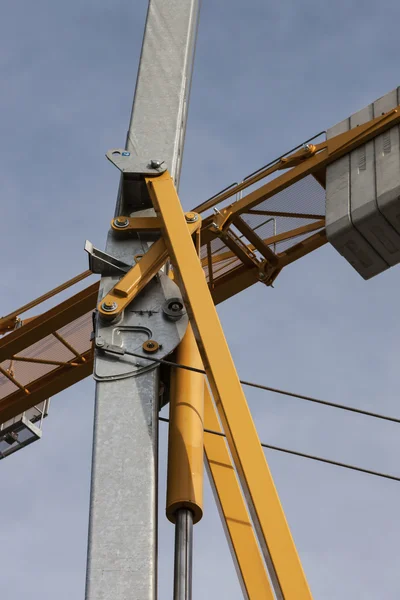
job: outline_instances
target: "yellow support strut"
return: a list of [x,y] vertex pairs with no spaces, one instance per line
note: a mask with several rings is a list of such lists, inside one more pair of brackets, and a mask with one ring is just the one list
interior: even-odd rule
[[209,382],[213,393],[232,457],[243,488],[261,548],[269,569],[269,574],[277,597],[286,600],[311,600],[311,594],[281,505],[244,395],[204,275],[177,193],[170,175],[168,172],[153,180],[146,179],[153,205],[163,222],[163,235],[173,263],[178,271],[184,297]]
[[[209,474],[212,481],[220,514],[229,543],[234,561],[245,598],[252,600],[274,600],[275,596],[271,586],[253,527],[229,452],[226,440],[222,437],[206,431],[204,435],[205,450]],[[218,418],[217,412],[207,386],[205,386],[204,413],[205,429],[222,432]]]
[[[188,509],[192,511],[194,525],[202,518],[203,510],[203,462],[204,452],[203,448],[204,380],[204,375],[181,369],[171,369],[170,417],[168,449],[167,500],[166,514],[168,519],[175,524],[175,513],[180,509]],[[177,350],[177,363],[189,365],[199,369],[203,368],[201,359],[190,323],[188,328]]]

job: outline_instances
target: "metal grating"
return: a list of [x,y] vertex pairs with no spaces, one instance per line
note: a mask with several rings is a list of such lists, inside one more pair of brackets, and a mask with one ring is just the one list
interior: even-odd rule
[[[221,239],[216,238],[211,241],[208,249],[207,245],[202,246],[200,255],[207,280],[210,281],[209,270],[209,263],[208,256],[210,256],[213,262],[212,273],[213,279],[214,281],[237,266],[241,264],[241,262],[236,256],[232,256],[231,251]],[[224,259],[223,256],[229,253],[229,258]]]
[[[325,190],[312,175],[308,175],[294,184],[248,210],[240,215],[249,226],[268,246],[274,253],[278,255],[316,233],[324,228],[324,224],[319,222],[324,220],[325,210]],[[212,279],[214,284],[223,276],[231,272],[239,266],[243,264],[239,258],[231,252],[222,239],[217,237],[202,246],[201,253],[202,264],[208,281],[210,282],[209,264],[211,258],[212,264]],[[234,228],[234,222],[230,227],[245,243],[249,244],[248,240]],[[305,227],[310,227],[310,231],[300,230]],[[256,257],[262,258],[256,251]]]
[[[33,344],[25,349],[17,355],[24,358],[52,361],[63,363],[71,362],[80,363],[79,355],[91,349],[92,315],[91,311],[61,328],[56,332],[77,352],[75,353],[52,334]],[[28,362],[11,359],[7,359],[0,366],[28,391],[31,384],[39,379],[55,370],[62,365],[54,364],[44,364],[33,362]],[[0,374],[0,401],[20,388],[5,375]]]
[[[241,216],[248,224],[263,240],[314,223],[325,216],[325,190],[311,174],[296,183],[257,205]],[[300,241],[305,235],[287,240],[270,245],[272,251],[282,252]],[[253,211],[260,211],[286,213],[287,216],[256,215]],[[297,217],[298,214],[310,216],[311,218]]]

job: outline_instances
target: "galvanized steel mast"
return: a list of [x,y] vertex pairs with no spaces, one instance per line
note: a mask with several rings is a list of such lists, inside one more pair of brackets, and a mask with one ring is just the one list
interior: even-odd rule
[[[159,376],[157,367],[135,376],[122,376],[115,372],[115,359],[95,354],[96,398],[86,594],[86,600],[109,598],[116,600],[154,600],[157,595],[157,469]],[[147,161],[164,161],[178,186],[179,181],[199,12],[200,0],[150,0],[134,101],[126,145],[126,151]],[[110,231],[105,252],[131,265],[135,255],[143,253],[154,238],[143,234],[121,240]],[[132,181],[131,192],[125,195],[120,185],[115,215],[131,213],[137,216],[151,216],[154,212],[150,204],[143,203],[139,183]],[[150,311],[165,293],[163,283],[153,281],[140,295],[141,309]],[[118,324],[118,332],[124,336],[124,345],[129,345],[129,337],[135,334],[129,330],[129,317],[127,311]],[[102,276],[100,288],[100,298],[116,283],[116,276]]]

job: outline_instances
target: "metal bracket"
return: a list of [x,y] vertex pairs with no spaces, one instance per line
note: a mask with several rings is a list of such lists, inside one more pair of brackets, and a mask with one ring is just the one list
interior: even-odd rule
[[106,154],[107,159],[123,173],[126,174],[134,174],[147,176],[155,176],[160,175],[167,170],[167,166],[164,160],[158,159],[145,159],[132,154],[128,151],[119,148],[115,148],[108,151]]
[[160,232],[162,225],[161,220],[157,217],[150,216],[138,217],[129,217],[121,215],[111,220],[111,229],[115,232],[119,233],[123,232]]
[[126,350],[125,348],[118,346],[114,344],[110,344],[106,343],[104,339],[100,336],[98,336],[95,340],[95,344],[96,348],[101,350],[105,352],[109,352],[115,355],[123,356],[125,354]]
[[162,174],[167,170],[167,166],[164,160],[156,157],[147,159],[134,155],[129,151],[119,148],[115,148],[110,150],[105,154],[108,160],[121,171],[122,176],[121,179],[119,209],[125,214],[130,214],[136,211],[151,208],[151,204],[146,187],[145,181],[145,177],[156,177]]
[[89,268],[92,273],[104,276],[121,276],[126,274],[133,266],[127,264],[100,250],[96,249],[90,241],[86,239],[85,246],[85,250],[88,254],[89,262]]
[[[98,306],[99,315],[101,320],[110,321],[120,317],[125,309],[140,292],[157,274],[164,265],[168,258],[168,251],[165,245],[164,239],[161,237],[141,256],[140,263],[129,269],[122,279],[114,285],[102,299]],[[201,218],[195,213],[186,213],[186,220],[189,233],[194,234],[201,226]]]
[[[141,292],[129,304],[125,310],[123,319],[111,321],[97,320],[95,334],[95,347],[103,352],[96,353],[94,369],[94,380],[115,380],[139,376],[143,373],[158,367],[158,363],[149,360],[149,354],[144,349],[144,344],[152,340],[157,343],[157,351],[152,355],[156,358],[163,359],[175,349],[185,333],[188,323],[188,316],[183,308],[179,320],[170,319],[163,309],[166,303],[180,303],[183,307],[183,302],[177,284],[161,271],[157,277],[152,279]],[[131,355],[131,352],[141,355],[142,359]],[[149,311],[149,296],[153,300]]]

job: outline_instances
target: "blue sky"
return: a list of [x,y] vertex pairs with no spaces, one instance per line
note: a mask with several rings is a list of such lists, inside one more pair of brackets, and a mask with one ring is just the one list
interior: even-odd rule
[[[2,196],[2,315],[86,268],[85,238],[102,248],[115,202],[119,174],[103,157],[107,149],[124,144],[147,6],[146,0],[60,2],[17,0],[3,7],[0,28],[0,131],[0,176]],[[395,1],[289,0],[279,3],[256,0],[203,0],[181,185],[182,203],[188,209],[317,132],[331,126],[398,85],[398,28],[400,5]],[[327,246],[283,271],[273,290],[258,284],[220,307],[220,314],[240,377],[398,416],[399,268],[395,268],[365,283],[333,249]],[[84,597],[94,386],[89,379],[54,398],[42,441],[2,462],[0,585],[10,600],[29,595],[34,600],[67,600]],[[267,456],[314,595],[315,600],[398,599],[400,484],[270,452]],[[252,390],[247,395],[262,441],[398,474],[400,443],[397,426]],[[211,494],[206,488],[204,518],[195,531],[194,598],[242,598]],[[171,598],[173,528],[164,518],[165,426],[161,424],[160,511],[160,600]]]

